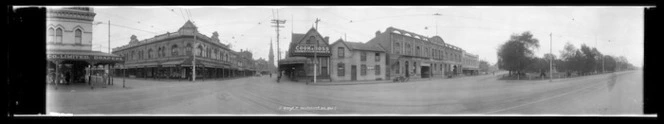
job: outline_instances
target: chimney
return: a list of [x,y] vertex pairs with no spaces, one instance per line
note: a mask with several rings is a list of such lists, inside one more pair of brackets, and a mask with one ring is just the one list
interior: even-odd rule
[[380,30],[375,33],[375,34],[377,38],[380,33],[381,33]]
[[323,39],[325,39],[325,42],[329,44],[329,36],[327,36]]

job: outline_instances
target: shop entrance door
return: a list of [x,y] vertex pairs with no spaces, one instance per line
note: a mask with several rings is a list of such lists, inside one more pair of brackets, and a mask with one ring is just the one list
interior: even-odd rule
[[430,66],[421,66],[421,70],[420,68],[421,73],[421,77],[424,78],[429,78],[430,76],[430,71],[431,73],[430,69]]
[[357,80],[357,69],[356,65],[352,65],[351,68],[351,80],[353,81]]

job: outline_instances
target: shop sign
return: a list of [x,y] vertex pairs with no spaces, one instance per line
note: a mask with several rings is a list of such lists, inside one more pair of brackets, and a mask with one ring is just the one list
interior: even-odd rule
[[62,54],[49,54],[48,56],[47,54],[47,59],[62,59],[79,60],[93,60],[110,61],[123,61],[121,57],[102,56],[84,55],[80,55]]
[[292,52],[299,53],[330,53],[330,51],[328,47],[326,46],[317,46],[311,45],[301,44],[296,46],[294,51]]

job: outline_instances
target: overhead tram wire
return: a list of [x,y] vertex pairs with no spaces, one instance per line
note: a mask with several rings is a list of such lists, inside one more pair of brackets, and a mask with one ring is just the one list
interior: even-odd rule
[[[144,23],[140,23],[141,21],[133,19],[132,19],[125,17],[114,14],[104,12],[100,11],[96,12],[99,13],[105,13],[103,14],[117,17],[122,18],[124,19],[118,19],[121,21],[126,21],[139,24],[141,25],[148,26],[152,28],[159,28],[159,30],[165,31],[165,29],[159,27],[165,27],[162,25],[156,25],[158,26],[152,25],[148,25]],[[100,22],[103,23],[107,23],[105,22]]]
[[[336,28],[340,28],[339,27],[333,26],[328,26],[331,28],[326,28],[324,29],[328,29],[338,33],[340,36],[343,36],[347,34],[347,32],[341,31]],[[360,37],[368,37],[370,36],[366,36],[359,34],[355,33],[351,33],[349,34],[354,35]],[[328,24],[330,23],[326,23],[324,24]]]

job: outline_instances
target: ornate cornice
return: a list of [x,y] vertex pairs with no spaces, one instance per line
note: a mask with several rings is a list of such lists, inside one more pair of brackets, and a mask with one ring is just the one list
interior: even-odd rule
[[79,10],[75,9],[49,9],[48,11],[47,18],[58,18],[73,19],[78,20],[93,21],[96,14],[96,13],[88,11]]

